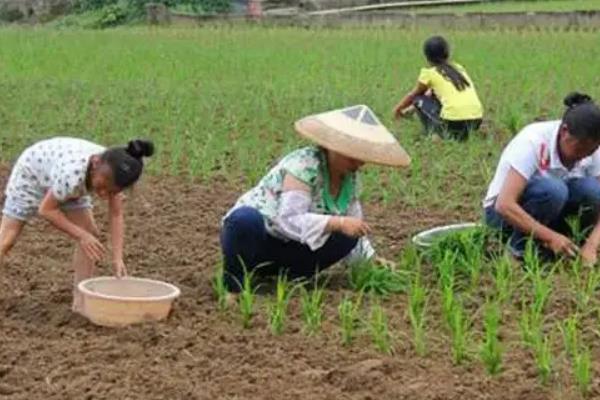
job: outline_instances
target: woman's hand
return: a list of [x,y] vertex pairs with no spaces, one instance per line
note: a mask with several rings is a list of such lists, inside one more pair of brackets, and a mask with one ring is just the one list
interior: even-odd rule
[[118,278],[122,278],[127,276],[128,274],[127,269],[122,259],[118,259],[113,262],[113,263],[115,274]]
[[399,105],[394,108],[394,115],[395,119],[399,119],[405,116],[405,113],[403,109],[400,105]]
[[104,255],[105,251],[104,247],[98,239],[93,235],[87,231],[83,231],[79,240],[79,243],[85,254],[92,260],[96,262],[100,261]]
[[591,265],[592,266],[596,264],[598,260],[598,248],[595,246],[591,245],[587,242],[581,249],[581,253],[580,253],[582,261],[587,265]]
[[334,218],[337,218],[336,230],[348,236],[358,238],[366,235],[370,232],[370,228],[366,222],[361,219],[353,217],[340,216]]
[[553,233],[548,240],[545,245],[556,254],[564,254],[571,257],[576,257],[579,252],[578,246],[572,242],[569,238],[563,235],[557,233]]

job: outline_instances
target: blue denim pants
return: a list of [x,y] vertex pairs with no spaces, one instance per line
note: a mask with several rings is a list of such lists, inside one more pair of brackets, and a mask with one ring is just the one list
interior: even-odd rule
[[[581,230],[588,230],[596,224],[600,207],[600,182],[597,178],[587,177],[570,179],[565,181],[558,178],[534,176],[528,183],[519,201],[522,208],[537,221],[558,232],[567,236],[572,234],[566,218],[573,217],[578,217]],[[529,236],[515,229],[496,211],[493,205],[485,208],[485,218],[487,226],[501,230],[503,236],[508,242],[510,248],[514,255],[522,257]]]
[[224,258],[224,281],[228,291],[239,293],[245,270],[259,276],[270,276],[285,273],[291,279],[308,278],[341,260],[353,250],[358,240],[339,233],[333,233],[322,247],[313,251],[309,246],[293,240],[286,241],[270,235],[266,230],[263,216],[255,209],[251,207],[240,207],[232,212],[224,221],[221,233],[221,245]]

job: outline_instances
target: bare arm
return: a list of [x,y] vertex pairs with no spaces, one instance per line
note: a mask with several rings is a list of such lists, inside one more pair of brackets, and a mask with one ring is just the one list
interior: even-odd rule
[[39,215],[50,222],[54,226],[58,229],[66,233],[79,242],[86,255],[93,260],[97,261],[101,259],[104,253],[104,248],[94,235],[88,232],[84,229],[71,222],[60,209],[60,205],[58,201],[54,196],[50,190],[47,192],[38,209]]
[[124,229],[123,206],[123,197],[122,193],[109,197],[109,206],[110,224],[111,238],[113,263],[122,262],[123,258]]
[[534,237],[542,242],[556,253],[563,252],[573,256],[577,250],[576,246],[569,239],[540,223],[524,210],[518,203],[518,201],[527,184],[527,180],[522,176],[512,167],[508,173],[495,204],[495,210],[501,215],[514,227],[518,230]]
[[402,112],[407,108],[412,105],[413,102],[416,97],[425,93],[428,89],[428,87],[422,83],[417,82],[416,86],[406,95],[405,95],[395,107],[394,112],[395,117],[398,118],[402,116]]
[[598,249],[600,246],[600,216],[594,227],[592,231],[588,237],[582,249],[582,257],[585,262],[591,264],[596,264],[597,260]]
[[79,240],[86,236],[88,232],[70,221],[60,209],[60,204],[49,189],[41,202],[38,211],[39,215],[50,222],[55,227],[68,235],[74,239]]

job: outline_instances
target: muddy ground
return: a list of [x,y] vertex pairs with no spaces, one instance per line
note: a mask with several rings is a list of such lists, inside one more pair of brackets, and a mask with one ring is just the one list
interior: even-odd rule
[[[517,346],[507,349],[504,372],[498,377],[490,378],[476,359],[463,366],[453,366],[449,354],[449,343],[435,326],[429,342],[429,356],[418,358],[411,349],[403,295],[387,300],[385,304],[395,338],[393,356],[382,355],[373,349],[365,334],[350,349],[340,346],[337,324],[337,305],[345,290],[343,283],[332,285],[327,292],[326,320],[321,335],[308,337],[303,334],[296,303],[291,306],[292,317],[283,336],[273,337],[266,323],[263,299],[252,329],[242,330],[236,313],[217,313],[211,289],[212,272],[219,259],[218,235],[220,218],[236,197],[236,191],[215,181],[209,185],[193,184],[173,179],[151,178],[130,202],[127,211],[126,261],[133,275],[162,279],[178,285],[183,291],[168,321],[120,329],[99,328],[70,312],[71,272],[68,267],[73,244],[42,221],[35,220],[28,228],[12,254],[8,264],[0,269],[0,399],[170,399],[428,399],[577,399],[567,378],[559,375],[548,389],[539,384],[531,356]],[[388,258],[397,253],[411,234],[426,227],[465,219],[464,209],[448,214],[425,209],[412,209],[397,203],[386,208],[372,204],[365,209],[373,227],[375,242]],[[100,224],[104,224],[105,210],[99,206],[95,213]],[[595,380],[592,397],[600,398],[599,385]],[[99,268],[102,274],[111,273],[107,264]],[[5,169],[0,184],[4,188]]]

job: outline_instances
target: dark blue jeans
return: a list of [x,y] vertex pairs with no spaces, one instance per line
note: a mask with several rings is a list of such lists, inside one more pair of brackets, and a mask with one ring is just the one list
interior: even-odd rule
[[266,231],[263,216],[255,209],[251,207],[241,207],[234,211],[225,219],[221,233],[221,245],[224,258],[224,279],[227,289],[232,292],[239,292],[244,276],[244,266],[247,271],[259,276],[269,276],[285,273],[291,279],[308,278],[338,262],[351,252],[357,243],[357,239],[333,232],[322,247],[314,251],[308,246],[296,241],[285,241],[274,237]]
[[[578,217],[581,230],[588,230],[596,224],[600,207],[600,181],[594,177],[575,178],[565,181],[552,177],[544,177],[534,176],[528,183],[519,201],[522,208],[537,221],[558,232],[567,236],[573,234],[567,222],[567,217]],[[508,242],[512,252],[517,256],[522,256],[529,236],[516,230],[495,211],[494,206],[490,206],[485,209],[485,218],[488,226],[501,230],[504,237]]]
[[467,140],[471,132],[478,130],[482,122],[482,119],[452,121],[442,119],[440,115],[442,109],[442,105],[435,95],[420,95],[414,99],[413,104],[421,121],[424,130],[426,134],[438,134],[443,137],[461,141]]

